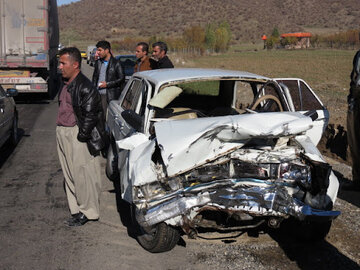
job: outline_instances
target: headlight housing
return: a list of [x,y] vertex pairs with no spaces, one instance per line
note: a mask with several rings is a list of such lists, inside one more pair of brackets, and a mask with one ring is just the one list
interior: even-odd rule
[[281,163],[279,169],[279,178],[286,180],[293,180],[301,187],[307,190],[311,189],[311,170],[309,166],[305,164],[299,163]]

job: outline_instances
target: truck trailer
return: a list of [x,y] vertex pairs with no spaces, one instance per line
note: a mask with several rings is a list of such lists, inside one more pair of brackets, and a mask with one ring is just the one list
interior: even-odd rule
[[0,83],[4,89],[13,88],[17,89],[19,93],[48,93],[51,98],[55,95],[58,89],[57,57],[59,38],[59,28],[58,21],[57,4],[56,0],[0,0]]

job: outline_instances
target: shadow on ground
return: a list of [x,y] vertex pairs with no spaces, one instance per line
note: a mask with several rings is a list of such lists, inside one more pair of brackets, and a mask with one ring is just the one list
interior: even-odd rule
[[321,153],[326,156],[333,158],[339,162],[344,163],[351,166],[351,157],[349,153],[348,146],[347,136],[347,132],[343,126],[339,125],[335,128],[334,124],[329,124],[326,128],[322,138],[319,143],[318,147]]
[[339,192],[337,197],[343,200],[348,202],[357,207],[360,207],[360,192],[358,191],[353,191],[345,190],[341,189],[342,185],[352,183],[352,181],[345,177],[344,176],[344,175],[339,172],[335,170],[334,171],[334,172],[338,179],[340,184]]
[[[9,142],[6,142],[0,149],[0,170],[2,167],[14,151],[16,148],[16,146]],[[18,130],[19,140],[18,144],[21,141],[22,137],[26,136],[24,130],[20,128]]]
[[317,269],[331,270],[346,269],[351,270],[360,269],[360,265],[355,262],[343,254],[335,247],[325,240],[315,242],[305,241],[299,237],[298,232],[291,230],[291,226],[284,225],[285,227],[278,230],[270,231],[269,234],[279,245],[289,259],[295,262],[299,268],[304,270]]

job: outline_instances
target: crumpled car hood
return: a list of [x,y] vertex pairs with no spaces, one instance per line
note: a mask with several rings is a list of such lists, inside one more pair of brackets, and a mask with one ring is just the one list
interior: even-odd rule
[[299,113],[287,112],[280,113],[267,113],[255,114],[233,115],[218,117],[192,119],[173,121],[164,121],[156,123],[155,126],[157,141],[161,150],[161,154],[169,177],[179,174],[217,158],[231,151],[241,147],[251,138],[265,138],[280,137],[299,134],[304,132],[312,127],[312,119]]
[[[170,177],[174,176],[197,167],[244,146],[249,139],[254,138],[265,138],[280,137],[301,134],[312,127],[312,119],[299,113],[287,112],[280,113],[272,113],[250,114],[205,118],[183,120],[165,121],[155,123],[156,137],[157,142],[161,150],[161,154],[166,170],[167,175]],[[142,141],[137,139],[130,153],[129,162],[129,169],[131,181],[134,186],[140,186],[155,181],[157,177],[154,166],[151,160],[152,153],[155,148],[155,142],[152,140],[147,140],[145,136]],[[119,147],[123,141],[117,141]],[[125,140],[129,141],[131,137]]]

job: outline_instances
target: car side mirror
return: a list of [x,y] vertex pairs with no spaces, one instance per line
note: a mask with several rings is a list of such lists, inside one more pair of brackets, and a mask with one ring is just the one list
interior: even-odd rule
[[18,93],[17,89],[13,88],[9,88],[8,90],[7,88],[6,95],[9,97],[13,97],[18,95]]
[[137,131],[139,132],[143,132],[142,125],[142,117],[138,114],[132,110],[126,110],[122,112],[121,115],[126,122]]
[[314,120],[318,119],[318,112],[317,114],[316,110],[309,110],[311,111],[306,111],[308,112],[304,113],[305,116],[309,116],[312,120],[312,121],[316,121]]

